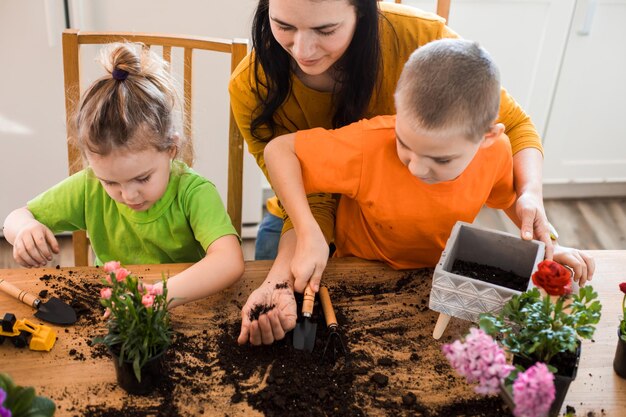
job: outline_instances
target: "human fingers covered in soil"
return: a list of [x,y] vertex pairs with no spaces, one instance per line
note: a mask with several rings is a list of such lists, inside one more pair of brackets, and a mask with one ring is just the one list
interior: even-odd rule
[[267,281],[251,293],[242,309],[242,323],[238,343],[243,344],[249,343],[253,345],[270,344],[277,340],[283,339],[286,333],[295,327],[297,316],[297,310],[293,290],[286,282],[275,283]]

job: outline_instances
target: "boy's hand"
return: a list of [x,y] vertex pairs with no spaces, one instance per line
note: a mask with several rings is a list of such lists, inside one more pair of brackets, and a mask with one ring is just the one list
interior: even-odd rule
[[534,238],[544,242],[545,246],[545,259],[553,259],[554,247],[550,235],[550,231],[542,200],[533,195],[528,193],[523,193],[517,200],[515,207],[516,213],[521,222],[521,226],[520,230],[522,239],[526,240],[530,240]]
[[[240,334],[238,338],[238,344],[252,343],[252,345],[271,344],[275,341],[283,339],[286,333],[295,327],[297,318],[297,307],[292,287],[286,282],[281,282],[267,281],[250,294],[245,305],[242,309],[242,322]],[[260,315],[258,319],[251,321],[249,315],[251,310],[257,305],[270,306],[275,305],[272,309],[266,313]]]
[[298,236],[296,248],[291,264],[291,270],[295,279],[294,286],[295,291],[302,293],[308,284],[313,291],[318,292],[322,275],[327,263],[329,255],[329,247],[322,232],[316,224],[316,229],[311,233]]
[[554,261],[558,262],[565,266],[569,267],[573,272],[573,280],[577,282],[580,287],[584,286],[586,282],[592,280],[595,269],[595,261],[589,254],[581,250],[555,245],[554,250]]
[[13,245],[13,256],[16,262],[25,267],[42,267],[52,260],[52,254],[59,254],[59,246],[57,241],[51,230],[37,220],[33,219],[26,222],[16,235]]

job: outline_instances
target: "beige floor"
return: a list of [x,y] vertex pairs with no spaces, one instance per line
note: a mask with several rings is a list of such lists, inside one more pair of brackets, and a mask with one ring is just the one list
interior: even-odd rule
[[[626,249],[626,198],[599,198],[595,199],[570,199],[549,200],[545,202],[546,211],[550,220],[559,232],[559,242],[563,245],[586,249]],[[517,229],[501,211],[484,208],[475,221],[478,225],[517,234]],[[54,257],[51,265],[73,266],[73,259],[71,241],[70,236],[58,236],[62,252]],[[18,267],[12,257],[12,246],[4,239],[0,237],[0,268],[11,268]],[[243,246],[245,260],[250,260],[254,259],[254,239],[244,239]]]

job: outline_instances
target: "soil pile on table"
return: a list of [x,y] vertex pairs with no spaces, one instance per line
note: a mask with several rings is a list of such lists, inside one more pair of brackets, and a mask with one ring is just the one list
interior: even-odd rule
[[[268,347],[237,346],[242,305],[248,293],[234,294],[201,314],[187,315],[183,307],[173,310],[174,341],[166,356],[167,372],[154,393],[146,398],[119,394],[116,401],[107,401],[107,392],[122,390],[112,382],[85,389],[82,397],[77,394],[82,387],[68,388],[52,398],[70,400],[72,405],[61,411],[62,415],[110,417],[123,416],[265,415],[270,416],[353,416],[386,415],[435,416],[508,416],[499,397],[479,397],[450,367],[441,352],[441,344],[450,342],[466,332],[471,323],[452,319],[443,339],[438,342],[431,337],[437,315],[427,308],[432,269],[400,273],[400,279],[392,282],[370,277],[366,286],[355,276],[329,283],[329,290],[339,324],[339,331],[348,351],[348,357],[321,359],[328,334],[317,302],[313,317],[318,321],[316,345],[312,353],[293,349],[290,336]],[[87,311],[80,318],[90,325],[90,318],[98,319],[92,330],[76,334],[78,343],[104,331],[105,325],[100,319],[102,308],[98,302],[99,284],[80,283],[79,276],[58,280],[53,277],[47,281],[52,296],[62,295],[85,304]],[[110,361],[103,347],[79,346],[76,351],[92,361]],[[89,398],[91,405],[86,407],[84,398]]]

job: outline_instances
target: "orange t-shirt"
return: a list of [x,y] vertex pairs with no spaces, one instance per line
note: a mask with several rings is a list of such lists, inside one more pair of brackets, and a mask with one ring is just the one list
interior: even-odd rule
[[397,269],[432,267],[436,265],[454,224],[458,221],[472,222],[484,204],[494,208],[506,209],[514,203],[516,196],[513,184],[513,167],[510,141],[504,134],[490,146],[479,150],[464,172],[454,180],[436,184],[427,184],[414,177],[397,156],[395,134],[395,116],[381,116],[368,120],[363,120],[339,129],[329,130],[319,128],[296,132],[295,151],[301,163],[306,193],[325,192],[342,194],[337,211],[335,230],[336,257],[354,256],[366,259],[383,261]]

